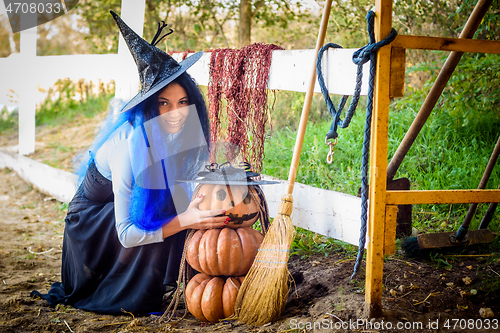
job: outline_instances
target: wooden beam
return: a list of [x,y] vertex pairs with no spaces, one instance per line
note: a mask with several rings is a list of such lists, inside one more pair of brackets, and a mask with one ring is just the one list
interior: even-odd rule
[[[129,75],[125,78],[116,79],[115,92],[115,98],[126,102],[136,95],[139,90],[140,84],[139,76],[137,74],[137,68],[134,60],[122,35],[117,31],[119,35],[118,52],[118,56],[123,64],[123,68],[135,68],[131,71],[136,75]],[[125,23],[137,34],[142,37],[143,33],[146,2],[145,0],[122,0],[121,5],[121,11],[120,16]],[[119,112],[119,110],[115,108],[114,112]],[[114,71],[114,73],[119,73],[122,71]]]
[[406,64],[406,54],[404,48],[396,47],[391,47],[390,80],[390,98],[400,97],[404,97],[405,76]]
[[398,205],[386,205],[386,219],[384,229],[384,255],[395,254],[396,250],[396,242],[395,244],[396,237],[397,217],[398,209]]
[[392,205],[411,204],[444,204],[467,203],[485,203],[500,202],[500,190],[490,190],[468,189],[463,190],[403,190],[387,191],[386,197],[387,203]]
[[[35,150],[35,115],[36,101],[34,97],[36,90],[36,84],[33,80],[25,78],[23,74],[35,73],[38,69],[33,63],[33,59],[37,57],[37,26],[20,31],[20,51],[19,58],[21,66],[17,68],[14,79],[20,88],[16,91],[19,97],[19,129],[18,133],[19,153],[23,155],[32,154]],[[28,26],[34,22],[29,22],[38,16],[32,17],[28,15],[21,15],[21,26]]]
[[464,52],[479,53],[500,54],[500,41],[479,40],[460,38],[430,37],[426,36],[398,35],[391,45],[394,47],[399,47],[407,49],[415,49],[436,50],[449,51]]
[[[391,47],[387,46],[378,50],[375,82],[374,107],[371,128],[370,161],[369,209],[368,232],[368,241],[366,258],[365,307],[365,315],[370,318],[378,318],[382,313],[382,294],[384,239],[384,234],[386,215],[386,181],[388,134],[390,77]],[[375,34],[377,42],[385,38],[390,34],[392,27],[392,0],[376,0]]]

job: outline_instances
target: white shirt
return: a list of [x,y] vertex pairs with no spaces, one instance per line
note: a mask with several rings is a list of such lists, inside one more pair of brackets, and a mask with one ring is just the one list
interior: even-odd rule
[[133,131],[133,127],[127,122],[118,128],[106,142],[100,147],[95,156],[95,163],[98,170],[104,177],[112,181],[114,197],[116,227],[119,240],[125,248],[155,243],[163,241],[163,232],[161,228],[154,231],[147,231],[140,229],[134,225],[130,218],[129,211],[132,188],[132,176],[131,158],[128,147],[127,140],[131,135]]

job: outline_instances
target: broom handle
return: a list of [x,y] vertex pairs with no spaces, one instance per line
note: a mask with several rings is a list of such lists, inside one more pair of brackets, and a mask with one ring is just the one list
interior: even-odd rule
[[[483,175],[479,185],[478,184],[478,189],[485,189],[488,181],[491,175],[493,169],[497,161],[500,154],[500,137],[499,137],[493,151]],[[477,207],[479,203],[472,203],[470,206],[463,223],[462,224],[462,228],[468,228],[476,212]]]
[[293,192],[294,185],[302,148],[307,124],[309,112],[314,91],[314,87],[316,82],[316,59],[320,49],[323,46],[327,28],[332,2],[332,0],[327,0],[324,7],[320,29],[317,40],[314,59],[312,68],[312,72],[301,115],[298,132],[293,154],[289,175],[289,183],[287,191],[287,195],[291,195]]

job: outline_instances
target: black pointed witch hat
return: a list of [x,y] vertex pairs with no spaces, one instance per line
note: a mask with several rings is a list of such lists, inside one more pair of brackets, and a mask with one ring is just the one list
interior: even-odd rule
[[165,87],[183,73],[202,57],[203,52],[198,52],[188,57],[179,63],[168,54],[155,46],[159,41],[172,32],[172,31],[160,37],[162,31],[167,25],[163,22],[158,24],[158,30],[151,44],[145,40],[136,33],[114,12],[110,11],[118,26],[136,63],[138,69],[141,85],[141,91],[134,97],[122,108],[121,112],[124,112],[136,106],[157,92]]
[[216,163],[204,166],[208,171],[202,171],[198,173],[198,179],[190,180],[179,180],[176,182],[183,182],[203,184],[228,185],[264,185],[277,184],[277,181],[273,181],[258,179],[254,179],[261,174],[251,171],[251,165],[246,162],[242,162],[239,164],[240,168],[233,167],[229,161],[220,165]]

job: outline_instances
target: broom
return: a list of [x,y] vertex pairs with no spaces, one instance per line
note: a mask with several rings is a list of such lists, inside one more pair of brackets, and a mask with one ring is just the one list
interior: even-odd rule
[[[486,222],[481,229],[469,231],[469,226],[476,212],[478,204],[472,202],[462,224],[457,232],[449,232],[425,234],[418,235],[417,237],[410,237],[403,240],[402,246],[408,257],[413,258],[421,257],[427,254],[428,250],[432,249],[453,247],[467,245],[472,245],[493,242],[495,237],[492,231],[485,229],[488,222]],[[500,137],[499,137],[494,148],[480,182],[478,189],[485,189],[491,174],[500,154]]]
[[317,55],[324,42],[332,1],[328,0],[325,5],[316,45],[316,54],[310,82],[303,107],[295,146],[289,174],[289,183],[286,194],[282,197],[279,207],[278,213],[266,235],[260,247],[257,255],[239,290],[236,302],[235,309],[239,321],[249,324],[260,325],[274,321],[279,317],[285,306],[289,290],[288,279],[289,274],[287,266],[291,244],[294,237],[294,227],[290,216],[293,209],[293,199],[292,195],[303,142],[316,79],[315,63]]

